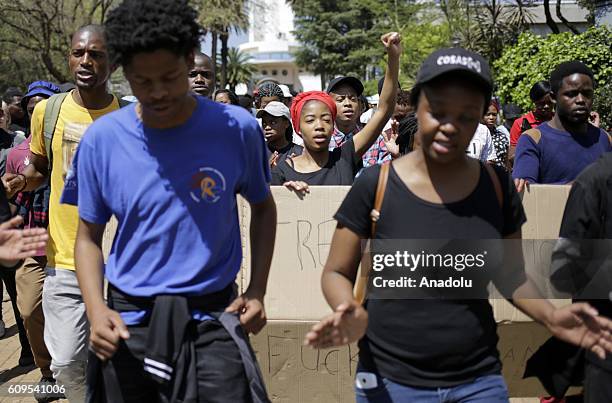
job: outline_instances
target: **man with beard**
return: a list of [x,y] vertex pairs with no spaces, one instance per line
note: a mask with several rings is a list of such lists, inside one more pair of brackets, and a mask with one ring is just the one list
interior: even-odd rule
[[207,55],[200,52],[195,52],[195,63],[193,69],[190,70],[189,75],[189,79],[191,90],[199,95],[210,98],[215,90],[216,83],[215,80],[215,67],[211,58]]
[[[78,224],[78,212],[75,206],[60,204],[60,197],[64,188],[64,180],[70,170],[72,158],[87,127],[96,119],[119,108],[120,104],[117,98],[107,91],[107,82],[112,71],[108,57],[106,41],[103,26],[89,25],[81,28],[73,35],[69,57],[69,69],[77,87],[69,93],[55,95],[37,104],[32,115],[30,157],[30,164],[20,174],[6,174],[3,179],[9,198],[19,192],[37,190],[48,178],[51,187],[49,205],[49,241],[47,251],[47,264],[43,289],[42,302],[45,321],[44,340],[51,356],[51,370],[58,383],[65,386],[65,396],[72,401],[84,401],[89,325],[75,271],[74,251]],[[50,118],[55,112],[55,119]]]
[[593,162],[604,153],[612,150],[609,136],[605,131],[594,126],[589,122],[594,94],[594,76],[592,71],[580,61],[572,61],[559,64],[552,73],[550,81],[556,109],[552,121],[543,123],[535,129],[528,130],[519,138],[514,166],[513,177],[518,190],[522,191],[526,183],[555,184],[564,184],[574,181],[584,168]]

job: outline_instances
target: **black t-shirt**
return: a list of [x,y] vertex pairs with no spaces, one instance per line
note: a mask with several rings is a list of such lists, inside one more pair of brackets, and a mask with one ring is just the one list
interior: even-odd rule
[[292,166],[293,161],[287,160],[278,163],[271,171],[272,177],[271,185],[281,185],[288,181],[302,181],[310,185],[351,185],[356,175],[363,166],[361,157],[357,156],[354,146],[353,139],[347,141],[340,147],[336,148],[330,152],[327,164],[318,171],[307,173],[301,173],[296,171]]
[[279,153],[279,157],[278,162],[283,161],[293,154],[293,155],[297,156],[302,154],[303,147],[297,144],[289,143],[288,145],[278,150],[272,149],[268,143],[267,154],[268,160],[274,151],[276,151]]
[[[369,315],[367,334],[360,342],[360,362],[366,369],[378,371],[382,376],[399,383],[417,387],[449,387],[472,381],[480,376],[500,373],[501,365],[496,347],[498,339],[492,309],[487,299],[454,300],[449,299],[369,299],[366,305]],[[446,204],[429,203],[413,194],[397,175],[392,165],[374,239],[497,239],[517,232],[526,220],[521,202],[507,173],[495,168],[503,189],[504,198],[502,211],[489,175],[483,166],[476,189],[462,201]],[[380,167],[375,166],[367,169],[359,176],[335,216],[339,224],[348,228],[365,239],[369,237],[371,221],[369,214],[373,207]],[[514,290],[525,281],[526,275],[522,269],[504,276],[504,288]],[[494,284],[500,284],[500,279],[491,279]],[[497,268],[489,268],[489,273],[495,273]],[[477,292],[486,294],[486,288]]]
[[[557,250],[553,257],[553,264],[557,265],[560,259],[561,265],[567,265],[569,271],[580,271],[586,274],[584,289],[580,290],[577,296],[579,300],[585,300],[595,307],[601,315],[612,318],[612,302],[609,298],[609,294],[612,290],[612,251],[610,244],[612,240],[612,153],[606,153],[583,171],[576,179],[569,194],[560,230],[560,237],[580,244],[579,256],[575,256],[570,250]],[[612,371],[612,356],[608,353],[606,361],[601,361],[592,353],[587,355],[590,360]],[[602,242],[592,241],[597,239],[606,240]],[[582,279],[581,274],[576,277]]]

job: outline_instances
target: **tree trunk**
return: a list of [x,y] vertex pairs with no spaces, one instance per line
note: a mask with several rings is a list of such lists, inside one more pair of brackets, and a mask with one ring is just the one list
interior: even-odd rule
[[554,21],[550,12],[549,6],[550,0],[544,0],[544,4],[543,5],[546,19],[546,23],[549,27],[553,33],[557,34],[560,32],[558,27],[557,26],[555,21]]
[[217,52],[218,38],[218,34],[212,30],[211,34],[212,40],[211,54],[210,56],[212,60],[215,70],[216,72],[217,60]]
[[225,88],[227,81],[227,67],[228,45],[228,41],[229,33],[226,27],[224,31],[220,34],[221,44],[221,84],[220,88]]
[[569,30],[575,34],[579,34],[580,32],[571,24],[569,22],[562,14],[561,9],[561,0],[557,0],[556,5],[556,14],[557,16],[561,21]]
[[53,63],[51,56],[47,52],[40,55],[41,59],[47,70],[54,78],[57,82],[62,83],[70,81],[60,70],[56,68],[56,67]]
[[321,87],[322,91],[325,91],[326,89],[326,75],[323,71],[320,76],[321,82]]

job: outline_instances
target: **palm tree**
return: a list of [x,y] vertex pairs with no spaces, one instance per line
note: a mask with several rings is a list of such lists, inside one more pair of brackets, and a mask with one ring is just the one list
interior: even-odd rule
[[211,57],[216,65],[217,53],[217,39],[221,39],[221,59],[220,88],[224,88],[227,83],[228,41],[229,35],[231,31],[238,32],[245,31],[248,27],[248,16],[246,12],[246,0],[192,0],[192,3],[199,13],[199,23],[207,33],[211,33],[212,39],[212,53]]
[[528,30],[528,25],[532,20],[532,14],[523,1],[516,0],[514,4],[504,4],[499,0],[488,0],[480,3],[477,14],[475,15],[476,29],[474,37],[474,49],[480,52],[491,60],[498,59],[501,55],[505,46],[516,43],[521,32]]
[[494,60],[500,57],[504,46],[516,42],[520,33],[527,30],[529,24],[533,18],[530,9],[534,2],[533,0],[515,0],[511,2],[505,2],[498,0],[440,0],[440,7],[446,19],[455,44],[471,50],[477,51],[490,60]]
[[235,92],[235,87],[241,83],[248,83],[256,71],[256,67],[249,63],[250,57],[247,53],[243,52],[236,48],[233,47],[228,50],[227,71],[227,82],[229,85],[231,90]]

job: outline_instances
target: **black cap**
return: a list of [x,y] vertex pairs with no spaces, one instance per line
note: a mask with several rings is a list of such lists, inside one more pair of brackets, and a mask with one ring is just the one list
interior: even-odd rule
[[520,107],[518,105],[510,103],[511,104],[507,104],[502,107],[503,114],[505,119],[515,119],[521,116],[522,115],[522,111]]
[[428,56],[421,66],[417,76],[415,85],[424,84],[444,74],[455,71],[470,74],[484,85],[489,93],[493,91],[493,85],[490,67],[487,61],[480,55],[462,48],[445,48],[434,52]]
[[358,97],[364,92],[364,87],[360,80],[357,78],[349,76],[343,76],[332,79],[327,88],[326,92],[328,93],[332,92],[335,87],[342,85],[348,85],[353,88],[356,92]]

